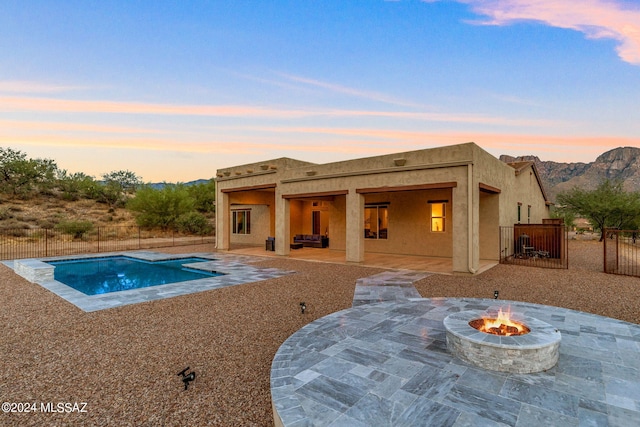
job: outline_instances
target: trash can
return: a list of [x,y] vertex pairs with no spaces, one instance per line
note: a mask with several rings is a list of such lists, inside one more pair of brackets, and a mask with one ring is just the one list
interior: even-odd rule
[[275,251],[275,237],[268,237],[266,241],[265,242],[265,250],[268,251]]

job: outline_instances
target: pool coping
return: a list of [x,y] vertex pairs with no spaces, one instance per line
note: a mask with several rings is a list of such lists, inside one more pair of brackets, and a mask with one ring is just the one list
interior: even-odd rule
[[[122,251],[94,254],[72,255],[4,261],[2,263],[24,277],[31,282],[39,285],[86,312],[90,312],[195,293],[241,284],[271,279],[294,273],[294,271],[287,271],[274,268],[260,268],[249,265],[249,258],[241,256],[204,252],[181,254],[169,254],[144,250],[142,251]],[[31,274],[26,277],[16,270],[16,262],[23,264],[30,264],[38,269],[38,264],[51,261],[113,257],[114,256],[124,256],[144,261],[162,261],[196,257],[210,260],[201,262],[188,264],[189,268],[215,272],[224,274],[219,276],[207,276],[199,279],[96,295],[87,295],[60,282],[55,280],[47,274]]]

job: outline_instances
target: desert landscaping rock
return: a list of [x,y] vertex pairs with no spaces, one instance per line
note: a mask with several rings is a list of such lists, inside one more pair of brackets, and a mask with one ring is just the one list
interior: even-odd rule
[[[1,344],[0,394],[3,402],[87,402],[86,413],[0,413],[0,425],[15,426],[67,425],[172,426],[184,425],[269,426],[273,423],[270,390],[270,371],[274,356],[283,342],[301,327],[321,317],[352,306],[357,279],[381,273],[383,269],[266,257],[252,265],[297,271],[279,278],[139,304],[86,313],[38,285],[28,282],[4,266],[0,266],[0,321],[3,333]],[[640,324],[640,278],[601,274],[602,245],[594,241],[570,241],[570,270],[548,270],[526,267],[499,265],[477,276],[466,276],[433,274],[414,283],[422,297],[492,298],[494,290],[500,290],[500,298],[562,307],[594,313]],[[158,251],[177,253],[213,251],[212,244],[164,249]],[[188,366],[198,374],[186,392],[178,373]],[[299,303],[306,302],[307,310],[301,315]]]

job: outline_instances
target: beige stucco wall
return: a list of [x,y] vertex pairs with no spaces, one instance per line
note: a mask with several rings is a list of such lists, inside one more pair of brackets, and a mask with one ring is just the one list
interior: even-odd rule
[[[365,239],[365,251],[370,252],[428,256],[433,257],[452,257],[452,242],[453,216],[450,189],[440,189],[438,190],[426,190],[373,194],[365,196],[365,205],[373,203],[389,203],[389,222],[387,239]],[[445,232],[432,232],[430,227],[431,213],[429,201],[446,201]]]
[[[230,193],[226,207],[224,196],[218,202],[218,209],[228,209],[236,201],[247,203],[252,187],[271,185],[270,194],[272,201],[268,203],[270,220],[269,235],[276,235],[276,251],[284,256],[289,252],[288,244],[295,233],[311,233],[312,200],[327,200],[329,205],[322,210],[321,228],[328,231],[331,249],[345,250],[347,261],[362,261],[365,252],[372,252],[452,257],[454,271],[475,272],[480,259],[498,259],[498,225],[511,225],[515,222],[518,202],[522,203],[524,217],[528,205],[532,206],[531,222],[539,222],[549,214],[536,177],[526,170],[516,176],[515,170],[472,143],[352,160],[321,165],[285,159],[268,160],[262,164],[243,165],[218,171],[218,195],[227,190],[240,189],[244,191]],[[364,211],[365,203],[389,202],[389,222],[388,239],[373,240],[364,238]],[[430,200],[447,200],[446,232],[431,233],[428,202]],[[222,230],[229,216],[219,211],[218,230]],[[224,246],[224,233],[217,241]],[[490,188],[489,192],[480,190],[481,185]]]
[[479,192],[479,258],[486,260],[499,260],[499,236],[496,232],[499,227],[499,220],[500,194],[489,194],[485,192]]
[[231,212],[239,210],[249,210],[251,215],[250,220],[250,234],[235,234],[231,233],[230,240],[231,244],[258,245],[264,245],[266,238],[270,235],[270,219],[269,206],[265,205],[258,205],[254,204],[248,205],[242,205],[238,204],[231,207]]

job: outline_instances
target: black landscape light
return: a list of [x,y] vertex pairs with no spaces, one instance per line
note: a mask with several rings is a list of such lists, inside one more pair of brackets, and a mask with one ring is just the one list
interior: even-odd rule
[[494,290],[494,299],[498,299],[499,293],[499,291],[498,290]]
[[192,372],[188,374],[185,373],[191,368],[189,367],[188,367],[183,370],[176,375],[181,376],[182,376],[182,380],[184,384],[185,390],[187,390],[189,382],[194,381],[196,376],[195,372]]
[[300,302],[301,315],[302,314],[304,314],[306,309],[306,305],[305,302]]

